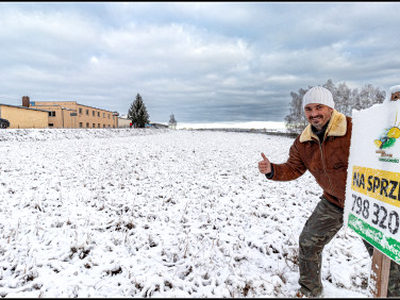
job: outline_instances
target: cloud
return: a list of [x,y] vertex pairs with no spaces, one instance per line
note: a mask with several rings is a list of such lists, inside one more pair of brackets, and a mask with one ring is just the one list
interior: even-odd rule
[[152,2],[44,3],[4,3],[0,12],[0,37],[2,41],[0,56],[4,88],[0,96],[0,103],[9,98],[18,99],[11,103],[19,105],[22,95],[29,95],[32,100],[49,100],[72,101],[116,111],[125,114],[137,93],[141,94],[153,121],[167,122],[171,113],[185,123],[206,121],[213,122],[222,120],[271,121],[282,121],[289,112],[290,92],[313,85],[325,83],[330,78],[335,83],[347,82],[356,87],[372,84],[385,90],[398,82],[400,40],[396,39],[397,33],[397,16],[400,11],[400,3],[328,3],[244,2],[220,3],[208,2],[186,3]]

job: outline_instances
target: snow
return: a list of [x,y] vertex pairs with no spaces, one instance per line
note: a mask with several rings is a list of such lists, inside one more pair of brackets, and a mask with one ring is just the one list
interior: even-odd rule
[[[257,165],[263,151],[273,162],[284,162],[293,138],[266,134],[156,129],[7,129],[0,132],[0,209],[3,217],[0,223],[0,296],[13,298],[60,297],[151,297],[164,298],[187,297],[256,297],[293,297],[299,287],[297,259],[299,235],[305,222],[318,202],[322,191],[308,172],[299,179],[289,182],[275,182],[266,180],[258,171]],[[369,298],[368,285],[371,261],[361,240],[353,231],[342,228],[323,251],[322,276],[325,298]]]
[[273,131],[286,132],[287,130],[284,122],[264,121],[251,121],[247,122],[233,122],[211,123],[185,123],[177,122],[177,128],[180,129],[225,129],[229,128],[240,129],[268,129],[269,131]]

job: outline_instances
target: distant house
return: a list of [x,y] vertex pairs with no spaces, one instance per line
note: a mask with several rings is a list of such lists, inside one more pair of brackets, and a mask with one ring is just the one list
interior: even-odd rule
[[131,119],[128,119],[127,116],[121,116],[119,117],[118,118],[118,127],[121,128],[129,128],[130,126],[131,121],[132,123]]
[[168,128],[168,125],[167,125],[160,123],[150,122],[150,123],[145,125],[146,128],[153,128],[157,129],[162,128]]
[[23,106],[17,106],[5,104],[0,104],[0,118],[6,119],[10,122],[10,126],[8,128],[12,129],[12,128],[16,129],[21,128],[21,129],[32,128],[48,128],[48,121],[49,111],[42,109],[31,108]]

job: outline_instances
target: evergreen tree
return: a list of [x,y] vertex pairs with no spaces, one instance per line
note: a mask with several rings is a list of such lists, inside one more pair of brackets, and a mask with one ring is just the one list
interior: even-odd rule
[[149,121],[149,116],[145,105],[140,94],[138,93],[135,99],[132,103],[129,109],[128,114],[128,118],[132,120],[132,123],[135,128],[144,128],[147,123],[148,125]]

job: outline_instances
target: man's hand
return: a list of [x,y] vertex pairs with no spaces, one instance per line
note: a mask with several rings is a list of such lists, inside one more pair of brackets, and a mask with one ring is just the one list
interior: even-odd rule
[[271,166],[270,162],[264,154],[265,153],[261,153],[263,160],[258,163],[258,166],[260,173],[265,174],[267,174],[271,172]]

